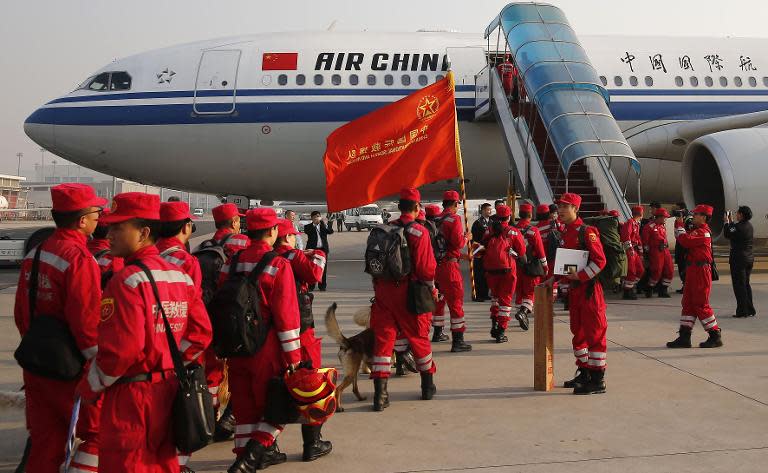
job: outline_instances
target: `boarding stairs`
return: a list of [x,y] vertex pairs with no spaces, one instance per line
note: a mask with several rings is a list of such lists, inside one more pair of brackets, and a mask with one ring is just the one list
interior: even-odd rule
[[[485,34],[488,43],[487,66],[476,75],[475,121],[495,120],[501,128],[516,188],[522,196],[536,203],[551,203],[564,192],[575,192],[582,196],[581,216],[592,216],[604,209],[617,209],[623,220],[631,217],[631,211],[625,197],[627,188],[621,189],[609,165],[615,159],[628,159],[639,180],[640,166],[608,108],[609,95],[600,83],[596,72],[561,10],[551,5],[531,3],[513,3],[506,6],[487,28]],[[518,72],[517,89],[507,94],[496,65],[505,60],[514,64]],[[495,37],[496,49],[490,44]]]

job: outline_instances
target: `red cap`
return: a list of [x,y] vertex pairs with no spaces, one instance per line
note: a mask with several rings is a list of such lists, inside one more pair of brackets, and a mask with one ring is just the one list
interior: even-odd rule
[[619,217],[619,213],[618,210],[617,210],[611,209],[613,210],[608,211],[608,215],[614,217]]
[[55,186],[50,189],[52,200],[52,210],[59,212],[73,212],[91,207],[105,207],[108,201],[106,199],[96,196],[94,189],[88,185],[76,183],[65,183]]
[[190,214],[190,209],[188,203],[180,201],[175,201],[173,202],[162,202],[160,205],[160,222],[176,222],[188,219],[197,219]]
[[426,216],[431,217],[435,217],[441,214],[441,210],[439,206],[434,204],[430,204],[425,206],[425,212]]
[[700,204],[694,208],[693,213],[703,214],[710,217],[713,215],[713,207],[708,205]]
[[151,220],[160,220],[160,201],[158,195],[149,194],[138,192],[127,192],[115,196],[113,200],[110,214],[99,219],[104,223],[109,224],[119,223],[136,218]]
[[640,205],[638,206],[636,206],[632,207],[632,212],[633,216],[642,216],[644,213],[644,206]]
[[536,210],[537,214],[549,214],[550,212],[549,205],[547,204],[542,204],[538,205]]
[[290,220],[284,219],[278,219],[278,237],[283,237],[287,235],[294,235],[298,234],[298,232],[293,224]]
[[654,217],[662,217],[669,218],[670,214],[668,212],[665,208],[659,208],[654,211]]
[[213,208],[212,210],[212,214],[215,222],[220,222],[232,219],[236,216],[244,217],[245,215],[241,213],[235,204],[231,203],[226,203]]
[[574,205],[577,209],[580,207],[582,199],[579,195],[572,193],[565,193],[559,198],[558,204],[567,204]]
[[416,202],[420,202],[421,198],[419,190],[415,188],[403,188],[400,192],[400,200],[407,200]]
[[446,201],[457,201],[461,200],[457,191],[453,190],[449,190],[444,192],[443,196],[443,200]]
[[496,215],[501,218],[507,218],[511,216],[511,210],[509,206],[503,204],[496,207]]
[[426,220],[426,215],[424,209],[420,209],[417,218],[419,220]]
[[104,218],[109,216],[111,214],[111,210],[108,208],[104,208],[101,213],[99,219],[98,223],[97,221],[97,226],[108,226],[108,223],[104,222]]
[[528,203],[522,203],[524,204],[520,204],[519,209],[520,212],[527,212],[531,213],[533,212],[533,208],[532,204]]
[[246,213],[246,218],[247,230],[258,230],[271,228],[279,224],[276,212],[271,208],[258,208],[250,210]]

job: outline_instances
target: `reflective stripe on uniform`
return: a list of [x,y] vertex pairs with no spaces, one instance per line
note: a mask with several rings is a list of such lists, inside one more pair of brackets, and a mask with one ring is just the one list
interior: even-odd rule
[[[193,282],[189,276],[181,271],[173,270],[151,270],[151,273],[156,282],[179,283],[185,283],[186,285],[193,286]],[[149,280],[144,271],[139,271],[126,278],[123,282],[130,287],[135,289],[140,283],[149,283]]]
[[417,237],[421,237],[422,236],[422,232],[421,231],[417,229],[412,227],[408,227],[407,230],[407,232]]
[[[64,259],[54,254],[44,250],[41,250],[40,255],[40,261],[45,263],[53,267],[62,272],[66,271],[70,265],[70,263]],[[29,253],[25,259],[33,259],[34,257],[35,249]]]

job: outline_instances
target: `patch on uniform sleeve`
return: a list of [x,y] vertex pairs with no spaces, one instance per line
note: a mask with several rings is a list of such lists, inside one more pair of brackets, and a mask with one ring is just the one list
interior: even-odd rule
[[104,298],[101,300],[100,317],[100,321],[104,322],[108,320],[114,315],[115,309],[114,298]]
[[597,242],[598,238],[596,234],[590,232],[589,234],[589,238],[590,242],[594,243]]

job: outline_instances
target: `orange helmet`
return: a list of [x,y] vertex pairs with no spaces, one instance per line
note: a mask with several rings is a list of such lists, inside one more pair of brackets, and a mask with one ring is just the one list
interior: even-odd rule
[[301,424],[314,425],[318,425],[327,421],[336,411],[336,400],[335,393],[331,392],[327,396],[312,403],[298,406],[298,410],[300,417]]
[[326,399],[329,395],[333,396],[336,386],[337,376],[337,372],[335,368],[324,368],[318,369],[300,368],[292,372],[286,372],[284,378],[287,389],[293,398],[298,402],[300,406],[307,405]]

